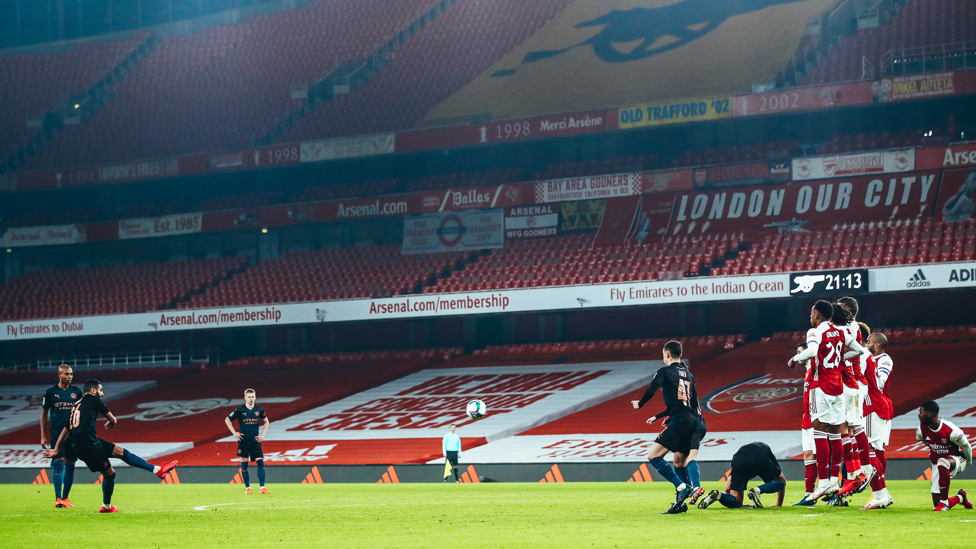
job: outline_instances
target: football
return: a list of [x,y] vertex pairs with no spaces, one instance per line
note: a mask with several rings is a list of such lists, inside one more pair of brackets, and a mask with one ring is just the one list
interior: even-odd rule
[[476,420],[481,419],[486,415],[487,411],[485,403],[480,400],[472,400],[467,403],[466,412],[469,417]]

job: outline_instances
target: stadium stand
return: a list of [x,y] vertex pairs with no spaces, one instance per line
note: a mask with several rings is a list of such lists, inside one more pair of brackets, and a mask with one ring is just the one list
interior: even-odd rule
[[431,0],[385,1],[366,11],[356,0],[337,0],[310,3],[302,9],[255,16],[245,22],[207,27],[193,34],[166,36],[158,47],[116,86],[115,98],[85,124],[69,127],[25,165],[25,170],[113,163],[202,152],[229,151],[247,144],[297,108],[291,94],[293,84],[308,85],[349,58],[362,58],[390,41],[413,20],[436,3]]
[[201,307],[219,305],[237,305],[370,297],[385,297],[415,292],[420,285],[426,284],[434,277],[453,267],[467,255],[462,253],[401,255],[400,246],[392,245],[318,250],[285,254],[280,258],[266,261],[202,293],[192,296],[189,301],[178,304],[180,308]]
[[173,306],[174,302],[215,282],[242,268],[248,258],[240,257],[71,269],[29,271],[0,286],[0,318],[7,320],[140,312],[156,310]]
[[[877,78],[891,74],[891,56],[885,61],[886,55],[893,51],[929,46],[957,44],[976,40],[976,13],[968,0],[912,0],[893,17],[888,24],[876,27],[860,29],[855,35],[842,38],[839,46],[833,48],[829,56],[823,58],[819,66],[811,67],[808,75],[799,78],[799,85],[807,85]],[[955,61],[963,61],[959,55],[950,55],[945,57],[942,65],[930,64],[928,70],[953,70]],[[809,44],[801,43],[801,56],[805,47],[809,50]],[[910,58],[901,61],[918,61]],[[920,63],[917,72],[921,72],[922,67]]]
[[[150,34],[141,30],[125,40],[95,40],[79,42],[65,50],[46,53],[12,53],[0,57],[0,153],[5,155],[13,153],[30,139],[40,136],[45,116],[73,95],[86,94],[102,81],[114,73],[121,74],[120,64],[146,44]],[[28,127],[29,120],[35,120],[37,127]]]

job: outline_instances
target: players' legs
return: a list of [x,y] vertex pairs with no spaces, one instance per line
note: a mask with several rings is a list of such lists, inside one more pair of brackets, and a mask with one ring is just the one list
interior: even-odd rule
[[698,449],[692,449],[688,454],[686,464],[691,486],[696,488],[700,487],[700,468],[697,462]]
[[64,474],[66,466],[63,458],[57,458],[52,460],[51,466],[53,470],[52,479],[56,497],[56,500],[62,500],[62,493]]
[[248,465],[249,465],[248,458],[241,458],[241,476],[246,488],[250,488],[249,480],[249,476]]
[[[660,444],[656,442],[653,443],[648,456],[649,463],[657,470],[659,474],[674,485],[677,489],[681,489],[685,485],[677,475],[674,469],[664,460],[664,456],[670,451]],[[678,454],[675,454],[676,465],[677,464]]]
[[162,468],[159,466],[153,465],[142,458],[130,452],[119,445],[115,445],[115,447],[110,456],[112,457],[120,459],[125,463],[131,466],[143,469],[157,474]]
[[69,499],[69,495],[73,484],[75,469],[75,461],[71,460],[65,459],[65,469],[62,492],[62,499],[65,500]]
[[261,488],[265,488],[265,481],[266,477],[264,465],[263,458],[258,458],[260,459],[256,459],[258,474],[259,483]]
[[731,490],[727,493],[721,494],[719,497],[719,503],[728,508],[741,508],[743,503],[743,492],[736,490]]
[[112,509],[112,498],[114,491],[116,477],[116,473],[113,467],[110,466],[101,472],[103,478],[102,482],[103,500],[103,509]]
[[944,505],[949,509],[959,503],[961,497],[955,496],[951,498],[948,496],[951,478],[964,470],[965,462],[955,456],[952,456],[944,458],[940,458],[933,469],[932,484],[933,502],[935,506]]

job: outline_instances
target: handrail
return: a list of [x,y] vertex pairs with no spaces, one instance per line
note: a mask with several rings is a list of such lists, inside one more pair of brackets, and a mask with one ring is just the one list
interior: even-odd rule
[[0,371],[20,370],[29,371],[53,371],[58,369],[62,364],[66,364],[75,369],[90,370],[144,367],[179,366],[184,365],[184,359],[190,363],[217,361],[217,355],[214,349],[197,349],[185,352],[178,349],[154,350],[119,353],[107,353],[80,355],[67,355],[39,357],[26,362],[4,365],[0,365]]

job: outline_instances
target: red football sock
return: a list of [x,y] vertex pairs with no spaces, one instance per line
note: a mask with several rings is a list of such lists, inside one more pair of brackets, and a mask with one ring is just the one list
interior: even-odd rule
[[835,478],[839,476],[840,464],[843,458],[843,445],[841,439],[840,434],[828,433],[828,440],[830,448],[830,478]]
[[814,431],[814,438],[816,453],[817,470],[819,479],[824,480],[829,478],[830,466],[830,447],[827,433],[820,431]]
[[855,432],[855,439],[859,454],[860,461],[862,466],[869,463],[877,469],[870,457],[870,447],[864,428],[858,427]]
[[944,501],[948,499],[948,496],[951,478],[949,469],[943,465],[938,465],[939,480],[940,500]]
[[817,477],[817,460],[811,460],[809,461],[805,461],[805,490],[808,494],[815,489]]
[[886,456],[884,450],[876,450],[875,452],[879,465],[880,484],[882,489],[886,487],[886,479],[885,475],[886,471]]
[[954,496],[947,499],[948,503],[947,504],[949,508],[951,508],[956,505],[960,502],[960,497],[958,496]]
[[854,478],[859,468],[854,459],[854,451],[852,447],[853,443],[853,438],[846,434],[842,434],[842,449],[845,466],[847,473],[846,477],[850,479]]
[[875,451],[871,450],[869,455],[870,457],[870,463],[874,466],[877,471],[877,473],[871,482],[871,487],[873,491],[879,491],[883,489],[882,480],[882,473],[883,473],[880,462],[877,457]]

